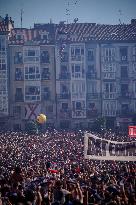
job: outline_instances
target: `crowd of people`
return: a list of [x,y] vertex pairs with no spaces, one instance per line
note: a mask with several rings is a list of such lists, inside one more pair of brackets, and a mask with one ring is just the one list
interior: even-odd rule
[[[136,162],[105,161],[88,160],[84,158],[84,132],[80,131],[61,131],[53,130],[51,131],[47,131],[43,134],[31,135],[20,132],[12,132],[0,133],[0,205],[82,205],[136,205]],[[119,141],[127,141],[132,140],[127,136],[126,136],[109,132],[105,132],[102,134],[94,134],[102,138]]]

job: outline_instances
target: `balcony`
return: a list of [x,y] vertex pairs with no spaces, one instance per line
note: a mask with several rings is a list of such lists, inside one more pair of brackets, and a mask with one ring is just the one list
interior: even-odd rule
[[111,117],[115,117],[117,113],[117,112],[118,111],[114,110],[109,109],[111,110],[107,109],[105,110],[103,110],[103,116],[105,116],[109,117],[107,116]]
[[15,94],[15,102],[23,102],[24,100],[23,94]]
[[109,80],[115,79],[115,72],[104,72],[102,73],[103,79],[104,80],[108,80],[111,79]]
[[86,109],[80,108],[82,109],[72,110],[72,118],[86,118]]
[[62,94],[58,94],[57,97],[59,99],[70,99],[70,93],[60,93]]
[[87,72],[86,74],[86,78],[89,79],[96,79],[97,75],[97,73],[96,72],[92,73],[91,72]]
[[87,93],[87,99],[89,100],[93,99],[97,99],[100,98],[100,93]]
[[70,80],[70,73],[68,72],[61,72],[59,75],[59,79],[64,80],[62,79],[66,80],[66,79]]
[[106,99],[116,99],[116,97],[117,97],[115,92],[112,93],[112,92],[108,93],[103,93],[103,98]]

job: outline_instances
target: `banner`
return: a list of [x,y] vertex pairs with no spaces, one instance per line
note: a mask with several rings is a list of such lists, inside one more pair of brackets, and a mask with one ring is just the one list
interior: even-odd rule
[[123,161],[136,161],[136,141],[126,142],[120,142],[103,139],[91,134],[92,133],[85,133],[84,138],[84,155],[85,159],[104,160]]

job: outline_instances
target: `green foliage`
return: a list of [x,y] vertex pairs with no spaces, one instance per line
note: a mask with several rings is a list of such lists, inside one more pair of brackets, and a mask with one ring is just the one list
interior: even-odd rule
[[25,130],[28,134],[36,134],[38,131],[38,127],[36,122],[32,121],[29,121],[26,123]]
[[101,131],[102,128],[106,128],[106,119],[103,117],[98,117],[93,124],[92,129],[95,131],[99,131],[97,132]]

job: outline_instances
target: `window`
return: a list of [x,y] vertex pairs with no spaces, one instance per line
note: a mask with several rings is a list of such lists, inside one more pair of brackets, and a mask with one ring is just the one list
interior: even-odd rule
[[6,70],[6,64],[3,63],[6,61],[1,61],[0,59],[0,70]]
[[121,78],[124,78],[122,79],[126,78],[125,79],[128,78],[128,70],[127,66],[121,66]]
[[104,48],[104,61],[108,61],[108,62],[116,60],[115,59],[115,48]]
[[68,103],[62,103],[62,109],[64,110],[68,110]]
[[133,63],[133,71],[136,72],[136,63]]
[[6,38],[4,37],[0,37],[0,51],[5,51],[6,49]]
[[40,86],[26,86],[25,89],[25,100],[28,101],[39,101],[40,99],[40,92],[41,94],[40,90]]
[[83,70],[81,69],[81,65],[79,64],[72,64],[72,77],[75,78],[80,78],[84,76]]
[[14,116],[18,116],[18,118],[21,114],[21,106],[14,106],[13,109],[13,114]]
[[116,72],[116,65],[113,63],[107,63],[103,65],[103,71],[106,72]]
[[44,91],[43,89],[44,94],[43,97],[44,95],[44,100],[49,100],[50,96],[50,91],[49,87],[44,87]]
[[15,99],[15,101],[19,102],[23,101],[23,95],[22,88],[16,88]]
[[94,65],[95,64],[91,65],[88,65],[88,72],[90,73],[94,73],[95,72]]
[[42,75],[41,76],[42,80],[49,80],[50,79],[50,75],[49,68],[42,68]]
[[89,61],[93,61],[94,59],[94,49],[88,49],[87,56],[87,60]]
[[15,79],[16,81],[20,81],[23,80],[23,76],[22,69],[20,68],[16,68],[15,71]]
[[120,48],[120,60],[123,61],[127,61],[128,54],[128,50],[127,47],[124,47]]
[[23,40],[23,35],[21,34],[16,34],[16,40]]
[[6,91],[7,89],[6,90],[7,86],[7,80],[5,79],[0,79],[0,90],[2,91]]
[[79,109],[80,110],[82,106],[81,103],[82,102],[76,102],[76,109],[78,110]]
[[39,62],[39,58],[40,60],[39,55],[39,49],[37,48],[25,48],[24,51],[24,61],[25,63],[34,62]]
[[105,82],[104,87],[105,92],[114,92],[115,91],[115,87],[114,83],[106,83]]
[[76,45],[78,46],[74,45],[76,46],[71,46],[71,60],[76,61],[80,61],[83,59],[80,57],[84,55],[84,47],[79,45],[80,46]]
[[67,86],[62,84],[60,89],[61,91],[61,93],[68,93],[68,87]]
[[133,55],[132,58],[133,56],[133,61],[136,61],[136,45],[134,48],[133,46],[133,50],[132,53],[133,51]]
[[22,52],[16,52],[14,58],[14,63],[17,64],[22,64],[23,63],[23,59]]
[[124,97],[129,97],[129,95],[128,84],[121,84],[121,96]]
[[0,111],[6,113],[8,112],[8,97],[6,92],[4,91],[0,91]]
[[68,62],[68,53],[66,52],[61,52],[61,62]]
[[50,58],[49,53],[48,51],[42,51],[41,54],[41,63],[49,63],[50,62]]
[[40,78],[40,68],[37,66],[33,66],[29,65],[31,66],[26,66],[25,69],[25,79],[28,80],[39,80]]
[[117,106],[116,105],[116,101],[104,101],[103,108],[103,114],[106,116],[116,116],[116,112]]
[[88,93],[97,93],[97,87],[95,86],[97,86],[96,82],[92,82],[88,83],[88,87],[87,85],[88,89]]
[[110,99],[114,99],[115,97],[116,92],[116,88],[115,83],[104,83],[104,98],[107,99],[105,98]]

